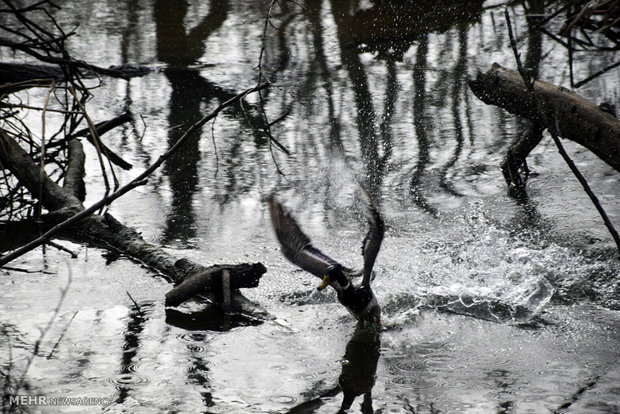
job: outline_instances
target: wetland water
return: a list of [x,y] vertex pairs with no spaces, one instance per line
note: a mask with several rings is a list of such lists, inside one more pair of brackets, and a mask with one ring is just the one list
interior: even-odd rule
[[[27,406],[27,412],[165,412],[332,413],[351,403],[349,412],[416,413],[601,413],[620,412],[620,264],[616,247],[589,200],[547,136],[527,159],[532,173],[524,200],[509,198],[499,165],[511,143],[528,128],[524,121],[475,99],[466,82],[495,62],[514,69],[501,2],[435,2],[308,1],[298,4],[284,1],[273,9],[272,26],[268,27],[261,70],[273,84],[263,97],[269,120],[288,114],[271,131],[291,155],[274,150],[263,133],[257,96],[248,96],[244,109],[227,109],[147,182],[114,203],[109,210],[118,219],[140,231],[147,240],[203,264],[261,262],[268,268],[258,288],[242,292],[270,316],[256,319],[223,315],[197,300],[167,311],[162,304],[171,284],[126,258],[111,259],[103,250],[62,242],[79,254],[77,260],[53,250],[31,252],[11,265],[38,270],[32,274],[3,270],[0,274],[0,367],[20,376],[36,341],[59,305],[62,289],[68,289],[58,313],[24,379],[23,395],[104,398],[112,403],[104,406]],[[265,1],[58,1],[57,19],[69,28],[79,23],[78,35],[67,41],[72,55],[98,65],[142,64],[156,70],[130,82],[106,79],[87,106],[93,120],[108,119],[129,108],[137,121],[103,137],[108,146],[135,166],[131,172],[118,171],[120,182],[127,182],[159,157],[192,123],[243,89],[255,85],[265,13]],[[360,246],[366,230],[357,181],[366,182],[384,217],[388,231],[375,266],[374,290],[383,309],[384,330],[379,334],[360,331],[332,292],[316,293],[317,279],[295,268],[280,254],[264,201],[273,191],[290,207],[317,247],[347,265],[361,265]],[[546,10],[531,1],[511,7],[522,54],[543,80],[568,87],[570,83],[565,48],[533,28]],[[616,226],[620,227],[619,174],[582,147],[566,142],[567,149],[581,168]],[[604,101],[618,104],[620,86],[617,68],[576,91],[597,104]],[[576,54],[575,75],[581,79],[618,59],[618,55]],[[87,205],[103,196],[96,154],[88,154]],[[40,104],[45,96],[30,94],[30,102]]]

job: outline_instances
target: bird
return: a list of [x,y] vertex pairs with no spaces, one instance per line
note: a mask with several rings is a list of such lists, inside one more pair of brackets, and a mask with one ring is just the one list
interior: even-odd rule
[[[289,261],[306,271],[322,279],[321,284],[316,289],[321,291],[330,285],[336,292],[339,301],[359,322],[371,322],[380,324],[381,308],[371,287],[371,283],[375,275],[373,268],[383,240],[385,229],[384,221],[367,192],[363,191],[368,205],[368,217],[369,229],[362,243],[363,267],[359,270],[353,270],[342,265],[313,246],[310,239],[302,230],[291,214],[276,198],[273,194],[269,196],[268,201],[272,224],[283,254]],[[355,285],[353,279],[362,276],[361,283]]]

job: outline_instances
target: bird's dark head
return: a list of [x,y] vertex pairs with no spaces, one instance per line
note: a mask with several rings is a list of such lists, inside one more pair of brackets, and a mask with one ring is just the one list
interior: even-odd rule
[[321,284],[317,288],[319,291],[324,289],[334,281],[338,282],[342,287],[346,286],[349,282],[342,270],[341,265],[337,264],[329,267],[326,271]]

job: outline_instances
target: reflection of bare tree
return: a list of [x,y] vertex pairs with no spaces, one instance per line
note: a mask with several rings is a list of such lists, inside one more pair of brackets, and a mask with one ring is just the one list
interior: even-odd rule
[[321,2],[315,1],[309,1],[306,8],[307,17],[311,24],[315,57],[326,95],[329,129],[329,140],[330,150],[337,151],[341,154],[344,153],[344,146],[340,135],[341,128],[340,121],[336,116],[333,87],[333,79],[330,75],[330,70],[327,64],[326,52],[323,43],[323,35],[324,33],[321,18],[322,9]]
[[[376,116],[368,79],[360,59],[356,45],[349,42],[354,25],[355,15],[349,15],[350,6],[345,2],[341,1],[332,1],[331,6],[337,29],[342,63],[349,75],[352,85],[354,100],[357,112],[356,118],[363,163],[365,170],[366,185],[371,194],[378,195],[383,177],[382,164],[379,157],[376,124]],[[384,122],[384,128],[388,127],[388,122]]]
[[[195,235],[195,218],[193,208],[193,198],[198,186],[198,163],[200,159],[199,143],[201,138],[198,134],[193,137],[172,157],[165,163],[165,172],[168,176],[172,193],[172,204],[166,218],[166,228],[163,242],[169,242],[177,238],[184,240],[191,238]],[[197,86],[200,82],[200,75],[194,71],[180,71],[169,69],[165,73],[172,86],[169,104],[171,109],[168,117],[169,129],[168,141],[170,147],[179,139],[183,132],[182,125],[195,123],[201,118],[200,105],[204,97],[203,93],[197,91]]]
[[527,11],[526,18],[528,29],[528,38],[527,53],[525,61],[525,65],[528,69],[534,78],[538,78],[539,68],[542,57],[542,34],[541,25],[545,19],[544,9],[545,7],[545,0],[530,0],[526,2],[529,6]]
[[[170,127],[168,140],[170,147],[178,140],[183,131],[179,126],[196,123],[201,117],[200,106],[205,96],[205,92],[200,75],[196,71],[184,70],[188,66],[194,64],[204,55],[206,39],[223,24],[227,16],[229,5],[228,0],[217,0],[210,4],[210,11],[199,24],[186,33],[184,21],[188,7],[187,1],[165,0],[156,0],[154,10],[157,34],[157,51],[159,59],[169,65],[165,72],[172,88],[169,105],[170,111],[168,120]],[[179,238],[185,241],[195,235],[195,217],[193,209],[193,198],[198,186],[198,163],[200,159],[199,143],[200,135],[188,141],[179,152],[166,161],[165,171],[168,175],[172,192],[172,207],[167,216],[164,243]]]
[[388,56],[386,59],[387,72],[385,98],[383,113],[380,126],[381,141],[383,152],[383,156],[379,159],[381,171],[386,171],[387,166],[392,154],[393,138],[391,126],[396,104],[397,96],[398,84],[396,68],[396,59],[392,56]]
[[141,308],[134,306],[129,315],[129,320],[127,325],[127,329],[124,334],[123,350],[118,378],[116,382],[119,394],[115,401],[118,404],[123,404],[129,395],[132,389],[132,385],[137,383],[135,371],[134,367],[136,363],[135,361],[140,347],[140,335],[144,328],[144,325],[147,319]]
[[440,185],[446,191],[455,196],[461,196],[448,181],[447,175],[461,155],[464,143],[463,128],[460,114],[461,96],[463,88],[464,80],[466,74],[467,54],[467,32],[464,28],[460,28],[458,37],[459,43],[459,52],[456,64],[452,72],[454,78],[452,82],[451,105],[451,111],[454,124],[455,141],[456,141],[454,152],[450,159],[444,166],[441,171]]
[[[139,45],[145,41],[145,32],[139,29],[139,17],[140,7],[137,2],[129,2],[127,5],[127,22],[121,30],[120,43],[120,47],[121,63],[129,65],[136,61],[137,57],[131,55],[132,46],[138,49],[140,48],[131,44],[133,40]],[[132,129],[137,145],[137,150],[140,154],[140,158],[144,163],[144,167],[149,168],[151,155],[141,144],[140,136],[137,131],[144,130],[143,126],[138,124],[137,117],[132,117],[130,123],[131,127],[126,129],[120,136],[122,140],[123,145],[127,144],[128,138],[132,136]],[[130,112],[133,106],[132,85],[131,81],[124,84],[125,92],[122,100],[124,112]]]
[[188,8],[187,0],[156,0],[154,7],[154,13],[157,35],[157,57],[171,67],[185,67],[197,63],[205,52],[205,42],[212,33],[221,27],[227,17],[229,8],[229,0],[217,0],[211,1],[208,15],[203,18],[198,25],[187,32],[184,22]]
[[[360,9],[358,3],[341,1],[331,3],[332,12],[336,23],[342,63],[351,80],[354,100],[357,113],[356,121],[366,176],[371,191],[378,191],[387,169],[387,164],[392,154],[391,149],[392,145],[391,122],[397,96],[398,83],[395,62],[400,61],[414,42],[418,42],[413,73],[414,82],[414,125],[418,146],[417,163],[412,169],[409,188],[415,203],[433,215],[437,211],[428,204],[424,191],[424,181],[430,161],[431,135],[433,124],[429,119],[426,107],[433,102],[442,107],[448,102],[447,97],[453,92],[452,109],[456,144],[454,153],[441,172],[440,186],[453,195],[459,195],[448,182],[446,177],[461,155],[464,141],[459,102],[464,80],[467,45],[466,29],[460,31],[459,61],[453,71],[440,70],[441,79],[436,83],[436,88],[445,89],[429,100],[426,93],[428,64],[427,59],[429,46],[428,33],[435,31],[443,32],[453,27],[456,19],[461,22],[477,19],[481,12],[481,1],[465,4],[453,1],[423,4],[414,1],[390,2],[376,0],[371,2],[373,7]],[[371,86],[359,55],[363,52],[374,52],[377,59],[386,61],[387,75],[383,117],[378,129],[371,91],[377,86]],[[441,48],[438,52],[440,61],[450,59],[450,49]],[[451,83],[448,78],[454,73],[455,80]],[[449,91],[450,83],[455,90]]]
[[418,160],[414,169],[410,183],[410,190],[413,196],[413,200],[416,204],[432,214],[436,214],[436,210],[428,204],[421,188],[422,180],[425,174],[427,166],[430,160],[429,148],[430,146],[427,129],[430,125],[426,120],[426,79],[428,44],[428,37],[425,33],[419,39],[417,48],[413,73],[414,96],[413,107],[413,118],[414,128],[418,144]]

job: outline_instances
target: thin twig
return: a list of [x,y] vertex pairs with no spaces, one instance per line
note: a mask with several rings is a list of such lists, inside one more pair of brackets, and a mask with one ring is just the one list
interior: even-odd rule
[[74,313],[63,330],[61,334],[50,351],[46,358],[47,360],[51,359],[55,350],[65,335],[70,325],[79,311],[75,311]]
[[219,169],[219,159],[218,155],[216,142],[215,137],[214,128],[216,120],[216,118],[214,118],[211,124],[211,138],[213,146],[215,158],[215,169],[214,178],[217,178],[218,173]]
[[[110,190],[110,187],[105,166],[102,155],[101,146],[99,145],[100,141],[99,135],[97,133],[96,128],[90,117],[87,113],[84,105],[77,96],[75,89],[71,86],[70,91],[73,95],[77,104],[80,108],[85,118],[92,137],[92,141],[96,149],[100,166],[102,170],[102,174],[106,190],[106,194],[108,194]],[[112,174],[114,178],[115,184],[115,188],[117,188],[118,181],[117,180],[113,169],[110,164]]]
[[144,318],[144,316],[139,305],[138,304],[133,298],[127,290],[126,293],[130,299],[133,303],[137,311],[139,316],[142,318]]
[[[80,114],[81,112],[70,111],[58,109],[48,108],[42,108],[34,106],[23,104],[0,103],[0,108],[20,109],[24,109],[42,111],[65,114],[65,115],[70,114]],[[49,87],[49,82],[45,86]],[[38,84],[35,86],[44,86],[39,84]]]
[[[55,87],[55,82],[52,80],[49,87],[44,104],[43,109],[41,116],[42,120],[41,129],[41,153],[40,174],[39,181],[40,179],[39,191],[39,195],[38,199],[40,204],[44,203],[43,202],[43,186],[45,174],[45,166],[46,144],[46,119],[47,109],[53,91]],[[37,220],[40,222],[41,209],[38,209],[37,214]],[[42,245],[43,253],[45,253],[45,244]]]
[[32,354],[28,359],[20,379],[13,388],[16,395],[23,386],[28,371],[34,360],[34,358],[38,356],[41,343],[48,332],[51,328],[59,313],[67,294],[72,281],[72,273],[70,267],[69,270],[66,286],[61,291],[59,300],[57,305],[45,328],[41,330],[39,338],[35,341]]
[[102,68],[87,63],[83,61],[77,60],[70,57],[61,58],[53,56],[46,56],[21,43],[13,42],[5,39],[0,42],[0,46],[4,46],[12,49],[19,50],[30,55],[43,62],[68,66],[74,68],[82,68],[100,74],[116,78],[120,78],[125,80],[129,80],[130,76],[120,70]]
[[50,240],[46,244],[51,246],[61,251],[63,251],[69,254],[70,254],[71,258],[76,258],[78,257],[77,253],[76,253],[65,247],[61,245]]
[[[270,153],[278,174],[279,174],[286,178],[285,175],[278,165],[273,149],[274,146],[286,154],[290,156],[290,152],[277,140],[275,138],[271,132],[271,126],[275,123],[270,123],[265,110],[265,101],[261,92],[259,90],[259,102],[260,114],[266,127],[262,132],[266,135],[268,140]],[[260,84],[263,80],[267,80],[263,73],[262,63],[264,54],[266,49],[266,42],[267,30],[269,26],[273,26],[271,23],[272,9],[279,0],[271,0],[268,6],[261,36],[261,47],[257,66],[258,72],[258,83]]]

